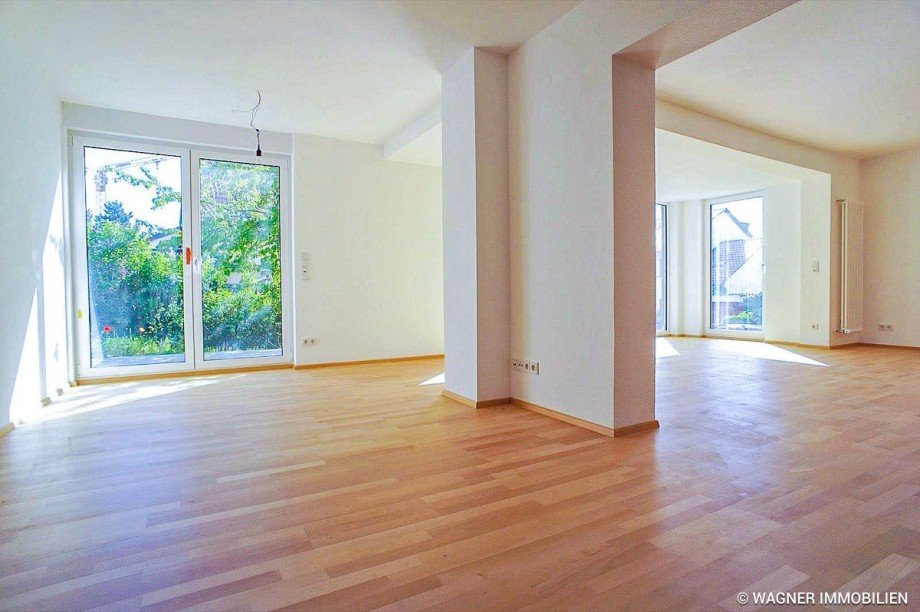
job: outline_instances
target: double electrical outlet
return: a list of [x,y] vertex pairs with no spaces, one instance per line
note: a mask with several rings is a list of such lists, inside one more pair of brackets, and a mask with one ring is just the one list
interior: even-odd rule
[[536,375],[539,375],[539,362],[516,359],[511,359],[511,366],[513,370],[524,372]]
[[878,330],[881,331],[894,331],[894,325],[892,324],[879,324],[878,326]]

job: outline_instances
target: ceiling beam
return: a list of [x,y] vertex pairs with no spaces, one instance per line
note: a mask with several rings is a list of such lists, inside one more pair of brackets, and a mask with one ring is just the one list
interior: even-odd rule
[[730,0],[713,0],[700,9],[685,17],[671,23],[616,53],[617,56],[650,68],[657,69],[773,14],[797,2],[799,0],[748,0],[744,2],[734,2]]
[[383,145],[383,155],[384,159],[389,159],[397,152],[407,146],[429,130],[435,126],[441,123],[441,107],[440,102],[437,105],[393,134]]

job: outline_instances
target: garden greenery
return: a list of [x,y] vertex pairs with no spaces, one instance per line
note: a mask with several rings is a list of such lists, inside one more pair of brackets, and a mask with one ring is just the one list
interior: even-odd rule
[[[205,352],[281,349],[280,180],[278,167],[205,159],[200,164],[200,196],[202,311]],[[98,339],[104,358],[116,357],[182,354],[185,350],[183,302],[183,240],[181,227],[165,228],[133,217],[118,200],[104,202],[100,214],[87,213],[87,242],[94,339]],[[152,166],[139,166],[137,175],[112,165],[97,170],[101,180],[124,182],[149,193],[150,208],[181,207],[181,193],[160,183]]]

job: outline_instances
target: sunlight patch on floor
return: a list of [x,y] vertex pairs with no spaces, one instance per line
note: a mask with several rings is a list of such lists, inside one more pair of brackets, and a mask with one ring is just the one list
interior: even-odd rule
[[716,339],[717,347],[721,350],[752,358],[801,364],[823,367],[827,367],[827,364],[818,361],[777,346],[761,342],[740,341]]
[[656,340],[656,358],[679,356],[680,354],[676,349],[669,341],[662,337],[658,337]]
[[418,386],[438,384],[443,384],[445,381],[445,374],[441,373],[427,380],[420,382]]
[[29,422],[47,421],[118,406],[129,402],[157,397],[176,392],[227,381],[242,376],[243,374],[198,377],[157,381],[157,380],[116,383],[109,385],[91,385],[79,387],[70,392],[62,400],[53,402],[42,410],[38,418]]

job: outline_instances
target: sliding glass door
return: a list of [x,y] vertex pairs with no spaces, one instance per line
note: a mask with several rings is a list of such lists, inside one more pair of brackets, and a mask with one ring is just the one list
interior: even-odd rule
[[208,363],[235,359],[236,364],[256,361],[277,360],[283,357],[283,271],[282,234],[281,167],[239,156],[219,158],[196,154],[193,158],[193,190],[196,203],[196,250],[200,255],[195,267],[200,268],[200,283],[196,285],[196,319],[201,338],[196,342],[199,360]]
[[186,370],[192,362],[191,309],[191,271],[182,261],[190,242],[186,228],[190,216],[186,168],[189,156],[187,151],[158,146],[128,147],[123,142],[75,141],[74,158],[75,169],[74,200],[76,337],[78,342],[80,374],[95,372],[100,374]]
[[288,222],[285,161],[221,153],[207,155],[193,151],[150,144],[73,137],[73,203],[75,334],[78,343],[77,376],[86,377],[177,371],[291,361],[286,304],[290,304],[288,271],[283,262],[291,260],[285,232]]
[[758,195],[719,199],[710,203],[710,330],[719,333],[737,333],[757,336],[763,332],[763,197]]

